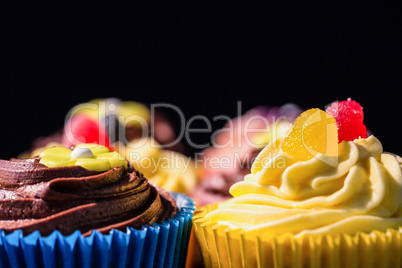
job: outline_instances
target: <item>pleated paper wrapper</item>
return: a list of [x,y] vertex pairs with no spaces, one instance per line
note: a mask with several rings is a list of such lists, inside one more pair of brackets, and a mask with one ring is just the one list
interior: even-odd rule
[[94,231],[90,236],[84,237],[77,231],[67,237],[57,231],[46,237],[42,237],[37,231],[25,236],[18,230],[7,235],[0,230],[0,267],[184,267],[186,259],[188,243],[191,227],[191,221],[195,206],[194,202],[183,194],[171,193],[172,197],[176,199],[178,210],[175,216],[161,223],[150,226],[143,226],[140,231],[129,227],[125,232],[113,230],[108,234],[104,234]]
[[327,267],[331,268],[384,267],[402,267],[402,228],[396,229],[389,229],[385,232],[375,231],[368,233],[358,233],[354,235],[340,234],[334,237],[330,236],[315,236],[307,235],[296,237],[290,233],[274,236],[262,233],[257,235],[248,234],[240,229],[230,229],[229,227],[210,224],[203,218],[209,211],[216,209],[218,205],[214,204],[197,209],[193,218],[193,224],[197,240],[200,246],[205,267],[279,267],[302,268],[307,267],[312,268]]

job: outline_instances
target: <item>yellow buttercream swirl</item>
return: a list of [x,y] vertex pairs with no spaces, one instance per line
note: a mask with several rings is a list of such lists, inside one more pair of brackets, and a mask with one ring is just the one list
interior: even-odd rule
[[131,162],[134,167],[142,172],[149,181],[156,184],[166,190],[183,193],[191,193],[195,188],[197,183],[197,179],[194,162],[191,159],[180,153],[164,149],[162,147],[157,141],[152,138],[141,139],[133,140],[125,146],[122,144],[116,144],[119,152],[124,155]]
[[206,215],[206,223],[227,226],[232,229],[241,229],[249,234],[268,233],[272,235],[279,235],[285,233],[291,233],[298,236],[305,234],[320,235],[354,234],[358,232],[370,232],[374,230],[384,231],[388,228],[397,228],[402,225],[402,210],[401,206],[402,190],[401,158],[388,153],[383,153],[382,145],[377,138],[371,136],[365,139],[357,139],[353,141],[343,141],[338,148],[338,156],[330,156],[319,154],[307,161],[300,161],[281,150],[280,145],[283,138],[275,140],[262,150],[253,165],[250,174],[246,176],[244,181],[236,183],[231,187],[230,192],[235,198],[220,204],[218,208]]

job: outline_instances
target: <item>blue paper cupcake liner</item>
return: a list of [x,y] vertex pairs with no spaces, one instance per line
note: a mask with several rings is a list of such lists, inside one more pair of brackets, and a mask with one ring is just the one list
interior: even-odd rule
[[195,209],[195,203],[188,197],[182,194],[170,193],[176,200],[178,211],[175,216],[160,224],[155,223],[151,226],[143,226],[140,231],[129,227],[125,232],[113,230],[108,234],[102,234],[97,231],[92,232],[91,236],[83,237],[79,230],[68,236],[63,236],[58,230],[46,237],[42,237],[38,230],[24,237],[20,229],[7,235],[0,230],[0,267],[184,267],[186,261],[188,242],[190,234],[192,216]]

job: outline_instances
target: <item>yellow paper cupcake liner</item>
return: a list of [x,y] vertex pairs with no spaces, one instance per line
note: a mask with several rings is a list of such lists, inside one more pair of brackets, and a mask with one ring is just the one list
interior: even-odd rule
[[281,267],[302,268],[307,267],[311,268],[328,267],[332,268],[383,267],[402,267],[402,228],[396,229],[388,229],[384,232],[380,231],[373,231],[369,233],[358,233],[354,235],[342,234],[335,236],[324,235],[320,236],[305,235],[297,237],[290,233],[274,236],[267,234],[254,235],[245,233],[240,229],[232,229],[226,226],[211,224],[206,221],[204,217],[207,213],[215,209],[219,205],[213,204],[201,208],[196,211],[193,218],[194,228],[197,240],[200,246],[203,259],[206,267]]

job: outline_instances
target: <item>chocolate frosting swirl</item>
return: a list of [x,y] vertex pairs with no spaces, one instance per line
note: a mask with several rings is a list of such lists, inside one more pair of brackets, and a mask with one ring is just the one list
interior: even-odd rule
[[165,191],[153,185],[139,172],[132,167],[125,169],[124,167],[114,168],[105,172],[91,171],[79,166],[74,166],[51,168],[39,163],[39,158],[22,160],[13,159],[9,161],[0,159],[0,229],[8,233],[21,229],[25,235],[37,230],[44,236],[48,235],[55,230],[59,230],[63,235],[68,235],[79,229],[85,235],[89,235],[94,228],[101,232],[106,233],[112,229],[117,229],[125,231],[126,227],[141,228],[142,225],[149,225],[155,222],[160,222],[174,215],[177,209],[174,199]]

